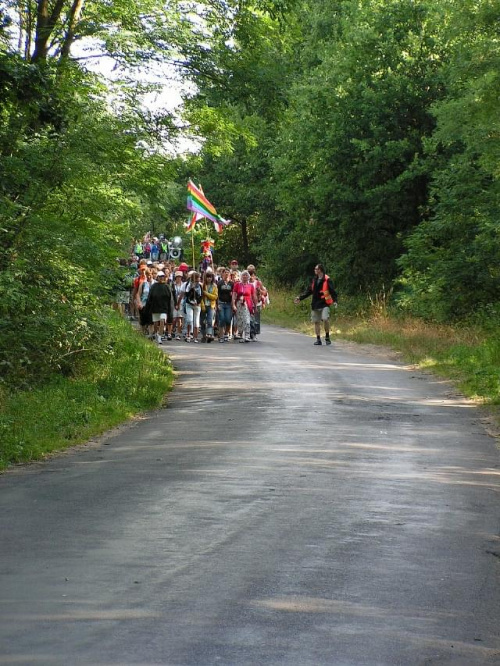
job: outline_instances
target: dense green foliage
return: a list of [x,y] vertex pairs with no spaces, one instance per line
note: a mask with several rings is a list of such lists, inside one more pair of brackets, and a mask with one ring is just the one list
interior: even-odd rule
[[319,259],[325,263],[345,295],[393,290],[400,306],[424,317],[441,320],[468,317],[480,311],[494,316],[500,293],[499,183],[500,145],[499,120],[499,0],[463,0],[439,3],[392,0],[308,0],[289,4],[284,20],[266,16],[246,5],[235,11],[230,41],[224,31],[205,60],[206,78],[196,78],[198,93],[189,101],[188,116],[206,138],[200,160],[193,166],[198,178],[217,192],[219,206],[242,227],[241,253],[245,259],[257,259],[271,277],[290,283],[303,278]]
[[447,95],[432,107],[438,126],[427,142],[424,166],[432,176],[429,202],[430,214],[424,218],[407,241],[407,253],[400,261],[403,271],[401,283],[408,288],[400,301],[419,314],[442,319],[462,317],[481,310],[492,312],[500,303],[500,118],[499,102],[500,80],[500,29],[499,22],[500,2],[459,2],[460,12],[454,12],[449,27],[450,41],[448,62],[445,69]]
[[[133,236],[168,218],[169,210],[177,205],[178,189],[173,181],[177,173],[177,161],[158,149],[162,141],[175,135],[168,115],[163,123],[143,112],[141,104],[141,86],[100,81],[68,57],[67,48],[72,40],[65,15],[52,22],[53,34],[48,38],[39,13],[35,29],[22,33],[33,45],[32,49],[15,51],[5,33],[0,53],[0,240],[0,364],[2,380],[11,386],[24,388],[43,383],[55,373],[74,377],[90,360],[101,361],[107,352],[105,341],[109,336],[109,324],[103,313],[118,287],[117,258],[128,255]],[[106,7],[89,3],[86,14],[82,15],[80,35],[97,34],[111,20]],[[148,3],[124,3],[121,10],[116,2],[116,35]],[[71,14],[74,3],[37,3],[55,11],[63,6]],[[127,55],[114,44],[113,55],[120,59]],[[136,40],[141,36],[137,26],[133,32]],[[28,3],[33,12],[36,3]]]

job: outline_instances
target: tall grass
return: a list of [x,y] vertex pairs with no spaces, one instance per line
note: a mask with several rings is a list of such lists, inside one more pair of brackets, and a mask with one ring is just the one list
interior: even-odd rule
[[138,413],[161,405],[172,384],[173,373],[168,357],[159,349],[148,341],[115,313],[109,313],[108,330],[109,337],[104,346],[106,350],[101,359],[82,366],[77,377],[53,376],[46,385],[31,391],[22,391],[9,394],[4,386],[0,393],[0,469],[5,468],[8,464],[36,460],[47,454],[87,440],[125,421]]
[[[354,299],[342,302],[332,315],[331,326],[333,337],[361,343],[387,346],[402,353],[406,361],[454,381],[458,388],[467,396],[489,405],[500,406],[500,328],[487,323],[483,326],[434,324],[412,317],[405,317],[391,311],[386,293],[370,299]],[[298,305],[293,304],[294,293],[285,289],[271,289],[271,306],[263,312],[263,322],[271,323],[312,335],[313,327],[310,321],[310,300],[303,301]]]

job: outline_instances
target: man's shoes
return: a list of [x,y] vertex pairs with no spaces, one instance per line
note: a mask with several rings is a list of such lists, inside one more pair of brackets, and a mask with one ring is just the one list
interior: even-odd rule
[[162,338],[158,333],[156,336],[156,340],[158,344],[162,344]]
[[325,344],[327,345],[331,345],[331,341],[329,337],[328,337],[326,338],[325,339]]
[[318,346],[322,345],[322,343],[321,339],[317,339],[313,344],[316,346]]

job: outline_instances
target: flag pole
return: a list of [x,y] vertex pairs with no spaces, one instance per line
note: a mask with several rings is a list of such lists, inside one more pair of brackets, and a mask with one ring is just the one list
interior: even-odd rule
[[192,251],[192,264],[193,270],[196,270],[195,263],[195,255],[194,238],[194,234],[195,224],[192,229],[191,237]]

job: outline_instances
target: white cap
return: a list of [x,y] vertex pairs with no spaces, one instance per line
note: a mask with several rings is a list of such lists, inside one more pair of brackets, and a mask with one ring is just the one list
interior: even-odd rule
[[163,271],[159,271],[157,274],[157,277],[165,276],[165,273]]

